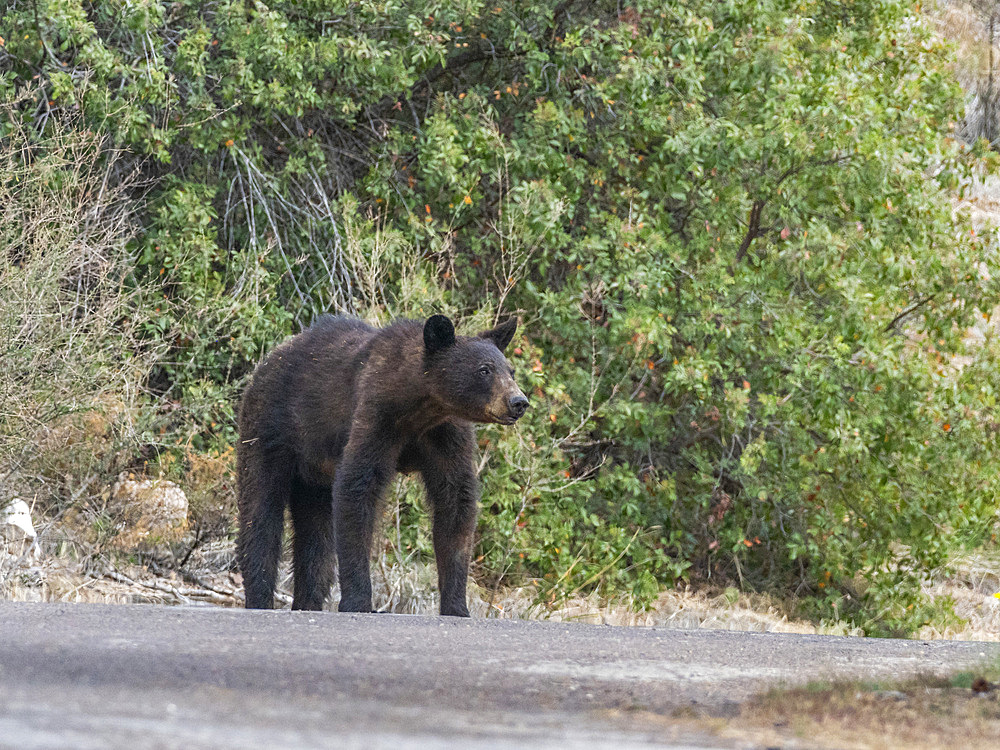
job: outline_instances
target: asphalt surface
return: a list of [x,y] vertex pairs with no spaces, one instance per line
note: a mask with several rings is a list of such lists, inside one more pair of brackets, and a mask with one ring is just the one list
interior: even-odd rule
[[692,631],[500,620],[464,620],[432,617],[255,611],[130,605],[0,603],[0,748],[24,750],[55,748],[195,748],[558,748],[747,747],[682,729],[670,718],[692,706],[719,716],[735,715],[740,701],[770,686],[825,678],[893,676],[952,671],[1000,656],[1000,644],[908,641],[702,630]]

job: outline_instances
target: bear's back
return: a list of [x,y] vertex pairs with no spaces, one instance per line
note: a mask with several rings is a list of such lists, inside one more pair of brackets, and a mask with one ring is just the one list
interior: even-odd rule
[[255,435],[269,449],[298,442],[303,430],[310,431],[310,425],[303,424],[302,415],[309,412],[325,412],[327,419],[344,419],[352,407],[354,382],[362,352],[378,334],[376,329],[360,320],[342,316],[322,315],[308,328],[282,343],[266,356],[256,369],[241,401],[239,412],[240,432]]
[[339,315],[325,314],[318,317],[309,328],[285,343],[293,347],[319,346],[325,349],[336,349],[346,355],[355,354],[371,340],[379,331],[360,319]]

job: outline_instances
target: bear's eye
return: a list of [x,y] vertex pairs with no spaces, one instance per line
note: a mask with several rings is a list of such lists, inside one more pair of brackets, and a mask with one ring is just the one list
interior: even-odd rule
[[479,368],[478,373],[481,376],[485,377],[490,375],[491,371],[488,365],[484,365]]

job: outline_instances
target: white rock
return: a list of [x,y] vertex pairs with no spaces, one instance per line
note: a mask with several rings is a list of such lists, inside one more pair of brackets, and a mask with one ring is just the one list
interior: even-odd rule
[[17,542],[34,541],[37,535],[31,519],[29,505],[23,500],[18,499],[10,502],[0,508],[0,539],[6,542]]

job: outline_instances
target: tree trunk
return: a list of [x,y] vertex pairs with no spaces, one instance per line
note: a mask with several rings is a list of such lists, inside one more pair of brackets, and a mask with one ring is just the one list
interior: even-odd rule
[[984,104],[985,130],[985,136],[992,147],[996,147],[997,134],[996,107],[994,88],[994,51],[996,12],[990,14],[988,39],[989,51],[989,62],[986,100]]

